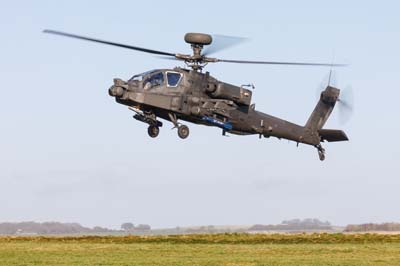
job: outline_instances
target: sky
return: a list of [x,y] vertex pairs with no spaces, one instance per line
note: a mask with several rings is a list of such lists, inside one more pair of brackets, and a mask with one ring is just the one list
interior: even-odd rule
[[[193,3],[178,1],[18,1],[1,1],[0,18],[0,92],[0,222],[40,221],[78,222],[84,225],[117,228],[124,222],[145,223],[155,228],[198,225],[270,224],[293,218],[318,218],[339,225],[372,222],[400,222],[400,175],[399,102],[400,60],[400,5],[398,1],[278,1],[204,1]],[[44,34],[42,29],[52,29],[169,52],[190,53],[190,47],[182,40],[186,31],[246,37],[249,41],[214,55],[226,59],[331,62],[333,52],[335,62],[351,64],[335,71],[338,88],[353,87],[355,101],[353,117],[345,124],[340,124],[336,108],[325,127],[343,129],[350,138],[349,142],[325,144],[327,160],[320,162],[315,148],[277,139],[260,139],[256,136],[222,136],[219,129],[190,124],[190,137],[182,141],[167,121],[157,139],[147,137],[147,126],[133,119],[131,110],[114,102],[107,92],[114,77],[127,79],[132,75],[156,68],[172,68],[183,64],[130,50]],[[302,125],[306,122],[316,103],[318,89],[329,73],[329,68],[313,67],[221,64],[206,66],[215,78],[237,85],[254,83],[253,101],[257,109]]]

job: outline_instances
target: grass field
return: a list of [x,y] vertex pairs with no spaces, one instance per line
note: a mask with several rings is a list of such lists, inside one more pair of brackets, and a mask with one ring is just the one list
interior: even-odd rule
[[217,235],[186,235],[182,236],[144,237],[131,236],[121,237],[0,237],[0,265],[227,265],[231,266],[236,265],[400,265],[400,235],[382,235],[360,234],[345,235],[341,234],[281,235],[215,234]]

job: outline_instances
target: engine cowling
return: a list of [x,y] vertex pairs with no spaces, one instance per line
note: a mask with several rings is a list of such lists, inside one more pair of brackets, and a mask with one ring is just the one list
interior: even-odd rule
[[212,98],[223,99],[231,100],[240,105],[250,105],[251,103],[252,93],[251,91],[247,89],[222,82],[218,82],[220,83],[212,83],[207,86],[207,90]]

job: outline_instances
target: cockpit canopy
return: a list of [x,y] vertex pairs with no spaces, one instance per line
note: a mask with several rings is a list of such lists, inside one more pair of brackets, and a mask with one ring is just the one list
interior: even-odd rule
[[147,71],[139,74],[134,75],[130,80],[129,78],[129,81],[133,81],[135,80],[142,81],[145,77],[150,75],[151,74],[156,72],[160,70],[149,70],[151,71]]
[[177,71],[171,70],[152,70],[139,74],[135,75],[128,81],[131,82],[135,82],[139,81],[143,82],[143,88],[148,89],[154,87],[161,86],[166,84],[167,87],[178,87],[182,79],[183,75],[183,74]]

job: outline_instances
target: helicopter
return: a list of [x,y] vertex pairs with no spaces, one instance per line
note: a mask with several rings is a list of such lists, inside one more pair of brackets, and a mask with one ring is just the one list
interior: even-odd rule
[[133,118],[144,123],[148,124],[148,135],[154,139],[158,136],[163,123],[160,119],[171,122],[176,129],[179,137],[185,140],[189,135],[189,127],[180,122],[183,121],[221,128],[223,136],[227,134],[246,135],[257,135],[261,138],[275,137],[313,146],[316,148],[321,161],[325,160],[325,151],[321,143],[325,141],[332,142],[349,140],[344,131],[335,129],[327,129],[323,128],[337,102],[341,101],[339,97],[340,93],[339,89],[329,84],[320,94],[319,100],[305,125],[300,125],[257,111],[252,101],[252,85],[244,85],[238,86],[221,81],[202,70],[210,63],[228,63],[307,66],[326,66],[333,67],[346,65],[338,64],[290,62],[255,61],[222,59],[211,57],[203,52],[203,48],[213,44],[213,35],[201,33],[187,33],[183,38],[191,47],[193,54],[172,53],[97,39],[53,30],[43,30],[44,33],[52,34],[105,44],[152,54],[168,58],[182,61],[186,64],[186,68],[178,67],[167,69],[156,69],[135,75],[128,80],[114,78],[113,84],[108,91],[109,95],[114,98],[117,103],[124,105],[134,112]]

